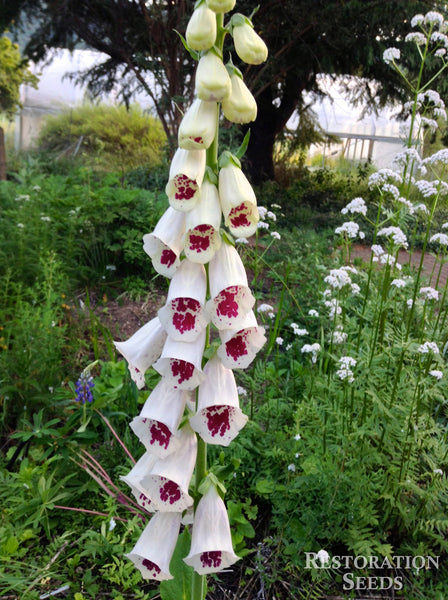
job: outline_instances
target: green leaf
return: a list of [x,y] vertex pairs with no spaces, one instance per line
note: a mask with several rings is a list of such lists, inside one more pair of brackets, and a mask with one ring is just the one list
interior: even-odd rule
[[161,582],[160,587],[160,594],[161,600],[202,600],[200,599],[191,599],[192,581],[194,570],[184,562],[183,558],[187,556],[190,546],[191,536],[186,528],[179,537],[177,543],[170,565],[170,572],[175,575],[174,579]]
[[236,152],[235,155],[238,159],[241,159],[244,155],[247,149],[249,143],[250,137],[250,128],[246,133],[242,143],[241,145]]
[[182,43],[187,51],[194,60],[198,61],[200,56],[200,53],[190,48],[186,40],[182,34],[176,30],[173,31],[178,35],[182,42]]

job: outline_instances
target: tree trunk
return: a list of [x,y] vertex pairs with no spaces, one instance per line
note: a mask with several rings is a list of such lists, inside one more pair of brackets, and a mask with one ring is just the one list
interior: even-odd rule
[[0,126],[0,180],[5,181],[7,178],[7,172],[6,155],[5,142],[4,129]]

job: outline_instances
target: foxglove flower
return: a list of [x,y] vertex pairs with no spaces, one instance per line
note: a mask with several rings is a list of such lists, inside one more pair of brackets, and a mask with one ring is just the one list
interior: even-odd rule
[[179,256],[182,250],[182,239],[185,229],[185,215],[181,212],[169,207],[158,222],[153,232],[143,236],[143,249],[151,258],[154,269],[160,274],[171,279],[180,264]]
[[148,451],[159,457],[169,454],[176,448],[177,439],[175,435],[183,415],[188,394],[189,393],[174,389],[164,377],[154,389],[146,401],[139,416],[135,417],[129,425]]
[[193,525],[191,546],[189,554],[184,560],[189,566],[193,567],[196,572],[201,575],[217,572],[234,564],[239,558],[233,551],[230,528],[226,508],[215,487],[211,485],[199,502],[196,510]]
[[257,116],[257,105],[255,99],[243,80],[242,76],[235,73],[230,76],[231,86],[231,91],[228,97],[222,101],[222,109],[225,117],[232,122],[242,124],[248,123],[255,120]]
[[223,366],[219,358],[216,356],[209,360],[204,368],[205,380],[199,385],[197,414],[190,418],[190,425],[201,437],[207,443],[228,446],[247,422],[248,417],[244,415],[239,407],[238,392],[233,372]]
[[170,282],[166,305],[158,311],[160,321],[172,340],[190,342],[194,341],[205,328],[209,320],[204,307],[206,296],[207,280],[204,266],[184,259]]
[[170,383],[174,388],[189,391],[195,389],[203,379],[204,377],[201,367],[202,358],[205,342],[206,331],[202,331],[194,342],[187,342],[175,341],[168,337],[163,348],[162,353],[158,361],[153,365],[155,370],[168,379]]
[[145,384],[144,374],[159,357],[161,353],[168,335],[162,326],[158,317],[155,318],[138,330],[127,340],[123,342],[114,342],[114,345],[127,361],[131,377],[140,390]]
[[206,155],[205,150],[185,150],[179,147],[174,156],[170,167],[169,176],[169,180],[165,189],[171,207],[179,211],[189,211],[195,206],[200,197],[200,189],[205,171]]
[[251,364],[257,353],[266,342],[265,331],[263,327],[258,326],[254,312],[251,310],[247,314],[239,329],[238,330],[230,329],[220,330],[219,334],[222,342],[217,351],[217,355],[221,360],[224,366],[230,369],[238,368],[245,369]]
[[238,14],[232,18],[233,27],[232,34],[236,53],[243,62],[253,65],[258,65],[266,61],[268,54],[268,49],[265,43],[255,31],[249,20],[242,15]]
[[225,223],[235,237],[249,237],[255,233],[259,219],[259,215],[256,203],[256,197],[252,187],[241,169],[230,161],[226,166],[221,168],[219,172],[219,195]]
[[249,288],[245,269],[236,249],[224,242],[209,264],[210,300],[205,304],[214,325],[219,329],[239,329],[249,311],[254,306],[255,300]]
[[165,513],[159,512],[153,516],[132,550],[126,557],[130,559],[139,570],[144,579],[152,579],[160,581],[174,579],[169,570],[170,563],[177,541],[180,527],[181,517],[181,513]]
[[146,451],[129,472],[127,475],[119,477],[120,479],[126,483],[131,489],[131,491],[137,502],[142,508],[148,511],[154,511],[148,491],[143,487],[142,482],[143,477],[149,472],[156,462],[158,458],[153,454]]
[[169,455],[156,461],[150,470],[143,475],[141,485],[151,499],[151,510],[170,512],[181,512],[193,505],[193,499],[188,495],[189,484],[195,465],[197,450],[197,437],[187,423],[176,435],[178,439],[177,448]]
[[185,114],[179,127],[178,138],[180,148],[188,150],[197,150],[209,148],[215,137],[217,129],[218,117],[217,106],[217,102],[209,102],[196,98]]
[[221,221],[221,208],[216,186],[208,181],[204,181],[201,190],[201,200],[194,209],[187,213],[186,218],[186,224],[185,245],[184,249],[185,255],[190,261],[204,264],[209,262],[217,250],[221,245],[221,237],[219,232]]
[[223,13],[230,12],[234,7],[236,3],[236,0],[206,0],[207,5],[213,12],[218,13]]
[[188,46],[192,49],[198,51],[209,50],[215,43],[217,31],[216,22],[216,16],[214,12],[204,4],[200,4],[202,5],[195,9],[188,23],[186,31],[186,38]]
[[200,100],[220,102],[230,94],[231,88],[231,83],[229,74],[221,59],[213,51],[209,51],[200,58],[197,68],[195,78],[195,92]]

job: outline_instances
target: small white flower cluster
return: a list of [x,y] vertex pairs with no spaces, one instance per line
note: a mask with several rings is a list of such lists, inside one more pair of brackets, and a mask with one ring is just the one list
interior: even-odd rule
[[342,325],[338,325],[335,329],[332,336],[331,336],[330,340],[333,344],[338,345],[345,343],[347,339],[347,333],[342,330]]
[[448,148],[443,148],[432,155],[423,160],[424,164],[437,165],[437,164],[448,165]]
[[394,47],[390,47],[392,48],[387,48],[383,53],[383,60],[386,64],[390,64],[394,62],[395,60],[399,60],[401,55],[400,50]]
[[393,170],[387,168],[383,168],[369,176],[368,185],[370,189],[377,187],[381,188],[383,185],[392,181],[399,185],[402,184],[403,180],[400,174]]
[[360,239],[364,239],[365,235],[362,231],[361,232],[359,226],[356,222],[350,221],[349,222],[345,222],[340,226],[335,229],[336,234],[344,235],[345,234],[347,238],[354,239],[359,235]]
[[333,298],[324,302],[325,306],[329,309],[329,317],[332,318],[342,313],[342,309],[337,299]]
[[424,23],[428,25],[435,25],[441,28],[444,24],[444,18],[442,14],[438,12],[434,11],[430,11],[425,14],[424,19]]
[[358,213],[366,216],[367,212],[367,207],[365,202],[363,198],[357,197],[347,204],[341,211],[342,214],[352,213],[353,214]]
[[392,163],[394,167],[401,168],[407,167],[409,165],[414,164],[419,165],[422,161],[421,156],[415,148],[408,148],[398,153],[394,157]]
[[304,354],[311,354],[311,360],[314,365],[317,361],[317,358],[320,351],[321,351],[321,347],[319,343],[315,343],[311,344],[305,344],[301,349],[301,353]]
[[340,380],[345,380],[349,383],[352,383],[354,380],[354,374],[351,368],[356,366],[357,362],[355,359],[349,356],[344,356],[339,359],[339,368],[336,373]]
[[439,370],[431,370],[430,372],[429,370],[429,375],[430,375],[439,381],[440,380],[441,380],[443,376],[443,372]]
[[388,193],[392,195],[394,199],[398,199],[400,195],[398,188],[394,185],[389,183],[387,183],[382,186],[382,191],[384,194]]
[[328,284],[331,288],[336,289],[341,289],[345,286],[351,285],[352,281],[350,276],[347,271],[349,269],[342,267],[338,269],[332,269],[329,275],[324,278],[324,282]]
[[390,285],[395,287],[398,288],[403,288],[406,286],[406,282],[405,280],[400,278],[393,279]]
[[269,312],[273,312],[274,309],[273,308],[270,304],[264,303],[257,307],[257,312],[262,313]]
[[407,248],[408,244],[406,236],[402,230],[399,227],[393,226],[382,228],[382,229],[378,231],[378,236],[385,236],[392,239],[392,240],[395,245]]
[[407,34],[405,38],[405,42],[412,42],[420,46],[424,46],[426,43],[426,37],[423,33],[419,32],[412,32]]
[[424,354],[432,353],[433,354],[439,354],[440,352],[439,348],[435,342],[425,342],[425,343],[419,346],[417,350],[417,352]]
[[[268,230],[271,225],[265,219],[270,219],[275,222],[277,219],[275,213],[269,210],[263,206],[258,206],[258,211],[260,219],[257,225],[257,229],[263,229]],[[281,235],[275,231],[270,233],[271,237],[275,239],[281,239]]]
[[319,317],[319,312],[314,309],[310,309],[308,312],[308,315],[312,317]]
[[299,327],[296,323],[291,323],[291,327],[293,330],[294,335],[298,336],[302,336],[309,335],[309,333],[307,329],[303,329]]
[[423,116],[420,118],[421,124],[425,129],[429,129],[430,132],[433,133],[438,129],[438,124],[436,120],[432,119]]
[[438,243],[443,246],[448,246],[448,235],[443,233],[436,233],[430,238],[429,242],[432,243]]
[[436,302],[439,298],[439,292],[433,288],[431,287],[423,287],[421,288],[420,288],[419,292],[424,299],[427,300],[436,300]]

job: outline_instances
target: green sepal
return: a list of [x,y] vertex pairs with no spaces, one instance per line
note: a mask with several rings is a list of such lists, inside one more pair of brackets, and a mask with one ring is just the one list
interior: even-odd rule
[[223,229],[220,229],[220,234],[223,242],[226,243],[231,246],[235,247],[235,241],[232,235],[227,231]]
[[224,497],[226,490],[225,486],[223,484],[217,477],[214,473],[210,472],[201,482],[198,488],[198,492],[203,496],[209,489],[212,484],[217,490],[221,497]]
[[245,135],[242,143],[236,152],[235,156],[239,159],[243,157],[246,152],[249,143],[250,137],[250,133],[251,133],[250,129],[248,129]]
[[216,352],[221,344],[221,342],[217,339],[211,343],[209,347],[204,350],[204,354],[202,356],[208,360],[210,360],[215,356]]
[[206,0],[196,0],[194,7],[194,11],[195,10],[201,6],[202,4],[206,4]]
[[183,45],[190,55],[194,60],[199,61],[200,56],[200,52],[194,50],[189,47],[187,42],[183,35],[181,33],[174,29],[174,32],[178,35],[181,40]]
[[225,66],[230,77],[233,75],[236,75],[242,79],[243,79],[243,75],[240,69],[234,65],[231,55],[230,54],[229,60],[225,65]]
[[235,13],[237,14],[232,15],[231,20],[230,18],[229,26],[232,31],[234,27],[236,27],[246,25],[248,25],[253,28],[253,24],[249,17],[246,16],[240,13]]
[[206,166],[206,167],[203,180],[208,180],[208,181],[216,186],[218,185],[218,177],[214,170],[210,166]]
[[229,151],[225,150],[227,151],[222,152],[219,158],[218,163],[219,168],[223,168],[228,166],[228,165],[232,163],[236,166],[240,168],[241,168],[241,163],[238,157],[233,154]]

